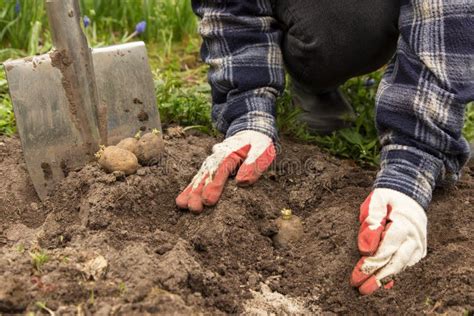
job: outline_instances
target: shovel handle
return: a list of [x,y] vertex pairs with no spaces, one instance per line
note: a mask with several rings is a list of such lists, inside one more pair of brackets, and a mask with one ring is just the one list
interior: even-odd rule
[[80,22],[80,11],[79,2],[76,0],[46,0],[46,7],[52,34],[53,43],[57,50],[68,50],[72,53],[88,50],[88,45],[87,40],[81,29]]
[[98,123],[104,121],[104,113],[100,113],[94,70],[91,51],[81,27],[81,22],[79,0],[46,0],[46,8],[51,30],[53,42],[59,62],[52,60],[53,65],[61,70],[63,77],[63,82],[67,82],[67,87],[64,85],[69,102],[76,127],[80,130],[87,143],[91,143],[91,151],[94,151],[98,143],[107,144],[106,127]]

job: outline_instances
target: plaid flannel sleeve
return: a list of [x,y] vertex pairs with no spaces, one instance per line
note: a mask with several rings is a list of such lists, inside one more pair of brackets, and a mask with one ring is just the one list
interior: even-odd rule
[[272,17],[272,7],[269,0],[192,0],[193,10],[201,19],[199,31],[203,39],[201,54],[204,61],[210,65],[208,79],[212,89],[212,119],[217,128],[228,137],[244,130],[253,130],[261,132],[276,140],[277,136],[275,116],[276,116],[276,99],[281,93],[284,88],[285,79],[282,55],[280,50],[281,32],[276,21]]
[[425,208],[429,205],[435,185],[456,181],[463,166],[469,157],[469,145],[462,135],[465,105],[474,99],[474,0],[403,0],[399,20],[400,37],[397,53],[387,70],[378,91],[377,99],[376,120],[382,146],[381,167],[375,183],[375,187],[393,189],[404,193],[418,201]]

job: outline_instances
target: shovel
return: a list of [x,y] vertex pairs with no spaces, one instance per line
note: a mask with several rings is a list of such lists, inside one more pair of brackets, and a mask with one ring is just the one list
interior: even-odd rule
[[46,7],[55,49],[47,54],[9,61],[4,63],[18,130],[29,175],[40,199],[44,199],[53,188],[71,171],[76,170],[92,160],[100,145],[114,145],[124,138],[134,136],[138,131],[161,130],[160,119],[156,104],[152,74],[149,66],[145,45],[142,41],[95,49],[90,49],[81,28],[80,10],[78,0],[46,0]]

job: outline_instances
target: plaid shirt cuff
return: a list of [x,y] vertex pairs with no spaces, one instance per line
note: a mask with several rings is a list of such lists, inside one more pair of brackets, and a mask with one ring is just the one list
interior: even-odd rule
[[278,141],[276,125],[276,93],[274,89],[266,88],[262,88],[235,95],[229,98],[225,104],[218,105],[214,105],[212,109],[212,117],[217,129],[223,133],[228,137],[232,136],[241,131],[248,130],[258,131],[270,137],[274,142]]
[[226,137],[230,137],[234,135],[239,132],[246,130],[251,130],[260,132],[270,137],[275,144],[278,140],[276,126],[276,122],[274,117],[264,112],[255,111],[247,113],[241,117],[233,121],[226,134]]
[[381,169],[378,174],[373,188],[387,188],[395,190],[405,194],[417,201],[426,210],[432,198],[432,193],[435,187],[437,180],[443,169],[443,162],[435,157],[415,148],[401,145],[389,145],[382,148],[381,159]]

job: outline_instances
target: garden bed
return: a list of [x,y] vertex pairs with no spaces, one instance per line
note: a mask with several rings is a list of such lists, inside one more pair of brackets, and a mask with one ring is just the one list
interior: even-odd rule
[[[38,201],[27,174],[18,137],[0,137],[0,255],[0,313],[22,313],[29,311],[94,314],[133,314],[246,313],[305,314],[315,313],[368,314],[473,313],[474,309],[474,224],[474,169],[466,169],[462,181],[454,188],[437,191],[428,213],[429,225],[428,255],[423,261],[396,277],[395,287],[390,291],[380,291],[370,297],[362,297],[349,284],[349,275],[359,256],[356,246],[358,207],[370,191],[376,171],[331,157],[314,146],[283,140],[278,162],[255,186],[239,189],[231,179],[220,203],[199,216],[177,209],[173,200],[190,180],[217,140],[211,137],[194,135],[183,138],[167,138],[165,156],[158,166],[141,168],[137,174],[125,178],[104,173],[95,163],[71,173],[45,202]],[[291,249],[274,249],[271,237],[277,231],[274,222],[282,208],[290,208],[303,219],[305,230],[304,238]]]

